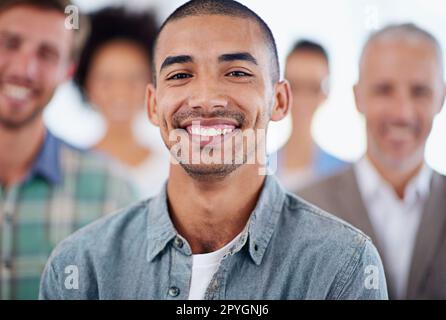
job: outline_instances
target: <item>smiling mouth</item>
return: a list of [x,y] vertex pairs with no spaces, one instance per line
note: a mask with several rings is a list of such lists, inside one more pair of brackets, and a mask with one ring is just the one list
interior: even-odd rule
[[5,83],[0,87],[0,91],[3,95],[5,97],[10,100],[14,102],[21,103],[25,102],[31,98],[33,93],[32,89],[28,87],[23,86],[15,84]]
[[186,129],[191,136],[211,137],[223,136],[231,133],[237,128],[235,127],[237,126],[224,124],[225,125],[200,125],[202,124],[197,125],[193,124],[195,125],[190,125],[186,127]]
[[240,128],[237,124],[231,121],[222,120],[214,119],[207,119],[203,120],[197,120],[189,121],[184,125],[180,127],[187,131],[192,140],[192,141],[199,142],[201,146],[209,145],[214,145],[220,143],[236,134]]
[[406,141],[413,138],[416,133],[414,132],[416,131],[413,127],[407,126],[387,126],[384,131],[388,139],[396,141]]

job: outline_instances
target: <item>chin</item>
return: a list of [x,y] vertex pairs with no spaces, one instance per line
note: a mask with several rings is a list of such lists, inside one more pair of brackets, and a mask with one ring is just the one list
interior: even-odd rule
[[200,181],[212,181],[221,180],[227,177],[238,168],[242,165],[240,164],[234,164],[212,165],[195,165],[180,163],[180,164],[187,173],[190,176],[194,179]]
[[422,163],[424,158],[423,157],[421,152],[421,156],[417,153],[411,153],[409,154],[405,153],[407,154],[390,155],[385,157],[385,162],[387,167],[392,170],[399,171],[405,171],[412,170],[418,166]]

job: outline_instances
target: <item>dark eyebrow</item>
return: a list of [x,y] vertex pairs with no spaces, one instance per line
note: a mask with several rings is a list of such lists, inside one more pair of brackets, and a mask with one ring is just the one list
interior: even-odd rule
[[234,53],[224,54],[220,56],[219,55],[218,61],[221,62],[230,62],[239,60],[243,61],[247,61],[252,63],[256,65],[258,65],[257,61],[250,53],[244,52],[240,52],[238,53]]
[[14,33],[7,31],[3,31],[5,30],[1,31],[0,32],[0,36],[5,37],[18,37],[18,35]]
[[181,64],[193,62],[193,58],[191,56],[187,55],[180,55],[178,56],[169,56],[165,59],[160,68],[160,72],[165,68],[171,65],[176,64]]

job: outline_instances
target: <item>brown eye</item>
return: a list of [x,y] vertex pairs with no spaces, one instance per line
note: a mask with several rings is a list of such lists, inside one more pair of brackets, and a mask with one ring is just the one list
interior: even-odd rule
[[10,50],[14,50],[18,48],[20,44],[20,42],[18,39],[14,38],[6,38],[0,40],[0,46],[5,49]]
[[47,61],[54,61],[58,59],[59,57],[59,55],[56,50],[53,49],[48,47],[42,47],[39,51],[39,57]]
[[247,77],[252,76],[252,75],[243,71],[232,71],[227,74],[227,76],[236,77]]
[[175,74],[167,79],[168,80],[178,80],[190,78],[193,76],[191,74],[183,73],[179,73]]
[[374,88],[374,93],[380,96],[387,96],[391,94],[393,90],[392,86],[384,84],[385,85],[379,85]]
[[431,91],[430,88],[429,88],[425,86],[417,86],[413,88],[412,89],[412,95],[415,97],[425,97],[429,96]]

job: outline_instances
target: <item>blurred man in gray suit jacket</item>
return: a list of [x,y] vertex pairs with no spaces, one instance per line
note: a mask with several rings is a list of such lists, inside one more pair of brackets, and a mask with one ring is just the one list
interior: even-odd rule
[[298,192],[305,199],[349,222],[372,237],[383,259],[390,295],[393,299],[446,299],[446,177],[434,171],[425,163],[424,156],[425,146],[435,117],[440,111],[444,102],[446,90],[444,79],[442,53],[439,43],[432,35],[412,24],[388,26],[373,34],[366,43],[361,57],[359,81],[354,88],[355,99],[358,110],[365,117],[367,132],[367,154],[351,168]]

